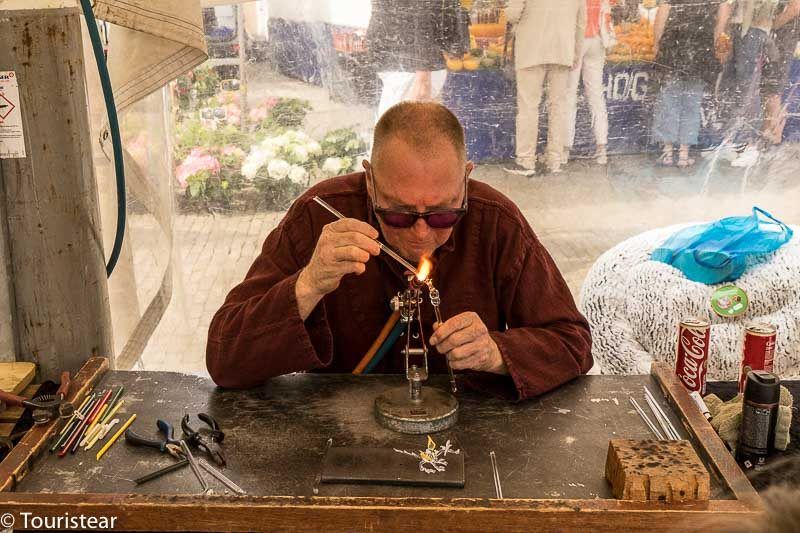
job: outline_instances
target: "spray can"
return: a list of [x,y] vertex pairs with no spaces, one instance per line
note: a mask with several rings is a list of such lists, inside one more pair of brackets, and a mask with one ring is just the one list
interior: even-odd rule
[[780,378],[774,374],[761,370],[753,370],[747,374],[743,400],[743,407],[739,443],[737,447],[737,459],[747,467],[763,465],[768,455],[774,448],[774,435],[780,397]]

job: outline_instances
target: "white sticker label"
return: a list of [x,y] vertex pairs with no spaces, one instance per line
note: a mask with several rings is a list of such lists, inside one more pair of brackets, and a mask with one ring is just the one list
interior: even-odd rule
[[14,71],[0,71],[0,158],[26,158],[24,136],[17,79]]

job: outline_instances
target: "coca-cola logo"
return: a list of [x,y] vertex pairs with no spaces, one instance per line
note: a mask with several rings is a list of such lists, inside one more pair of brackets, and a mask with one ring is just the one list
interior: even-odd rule
[[683,357],[683,367],[680,376],[686,385],[693,389],[697,389],[697,384],[695,380],[700,378],[701,366],[705,357],[705,352],[706,342],[704,337],[704,331],[697,330],[692,328],[685,328],[680,340],[681,345],[687,357]]

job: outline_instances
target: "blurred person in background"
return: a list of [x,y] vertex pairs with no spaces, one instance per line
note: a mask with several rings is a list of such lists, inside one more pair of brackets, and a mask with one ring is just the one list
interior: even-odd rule
[[716,56],[720,63],[724,65],[725,84],[732,90],[730,108],[735,115],[734,131],[731,139],[745,145],[740,154],[731,162],[732,166],[747,167],[756,164],[760,153],[757,144],[759,133],[757,121],[761,113],[760,84],[761,67],[764,62],[774,18],[780,4],[787,0],[725,0],[719,5],[716,27],[714,32]]
[[516,122],[516,162],[507,171],[532,177],[536,171],[539,125],[539,110],[545,81],[547,88],[548,125],[546,156],[546,165],[551,173],[560,172],[563,158],[562,152],[567,143],[565,138],[567,114],[566,96],[568,88],[570,70],[578,64],[586,28],[586,9],[585,0],[509,0],[506,9],[507,21],[512,24],[515,38],[514,50],[518,108]]
[[376,117],[380,117],[391,106],[404,100],[425,101],[437,99],[445,82],[446,74],[444,53],[460,56],[469,49],[468,28],[460,25],[463,20],[468,26],[468,16],[462,13],[459,0],[372,0],[371,16],[366,36],[368,51],[382,83],[382,92]]
[[567,163],[575,138],[575,127],[577,115],[578,85],[582,79],[584,92],[590,107],[596,146],[595,158],[598,164],[607,165],[608,116],[605,98],[605,86],[603,77],[606,57],[606,49],[614,46],[614,41],[611,14],[611,6],[616,4],[616,0],[586,0],[586,27],[583,44],[578,55],[578,62],[570,73],[567,94],[566,142],[563,154],[563,162]]
[[[695,0],[663,0],[658,8],[654,26],[657,71],[660,90],[655,104],[653,134],[664,145],[659,163],[666,166],[690,167],[696,162],[690,156],[690,146],[697,145],[701,122],[701,107],[705,86],[716,79],[713,33],[717,2],[699,2]],[[674,149],[678,145],[677,163],[674,158]]]
[[787,116],[782,101],[783,94],[789,83],[789,71],[800,36],[800,0],[783,1],[782,10],[775,18],[772,25],[773,33],[768,44],[768,51],[762,74],[762,93],[765,99],[764,110],[765,115],[762,127],[762,134],[766,146],[780,144],[782,140],[784,128]]

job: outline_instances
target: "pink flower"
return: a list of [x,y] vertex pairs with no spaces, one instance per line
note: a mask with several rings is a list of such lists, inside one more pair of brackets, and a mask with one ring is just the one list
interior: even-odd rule
[[224,106],[226,110],[226,115],[229,117],[233,116],[238,117],[242,116],[241,115],[241,108],[236,104],[228,104]]
[[271,97],[266,100],[265,101],[264,106],[265,106],[267,110],[273,108],[279,101],[280,100],[276,97]]
[[232,92],[226,91],[221,93],[220,99],[223,104],[228,104],[232,103],[234,104],[238,104],[240,100],[240,96],[239,92]]
[[206,170],[210,172],[210,174],[215,175],[219,173],[220,169],[220,164],[217,158],[210,155],[202,148],[194,148],[190,153],[176,169],[175,174],[178,181],[182,189],[188,186],[188,178]]
[[227,145],[223,147],[221,152],[223,156],[232,156],[241,158],[245,157],[246,153],[240,148],[236,146],[232,145]]
[[266,107],[261,106],[250,110],[248,116],[251,122],[255,122],[259,123],[263,121],[267,116],[267,112],[268,112]]

